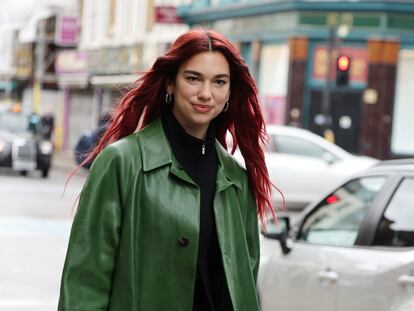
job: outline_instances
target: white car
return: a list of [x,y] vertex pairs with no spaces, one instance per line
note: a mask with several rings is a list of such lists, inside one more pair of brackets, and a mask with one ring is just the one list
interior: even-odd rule
[[[325,139],[307,130],[286,126],[267,125],[267,131],[270,139],[265,156],[267,166],[272,183],[281,190],[285,197],[287,210],[300,210],[336,185],[340,184],[345,178],[365,169],[377,163],[377,159],[364,156],[356,156],[331,143]],[[272,196],[276,206],[281,206],[281,196],[277,191],[273,191]],[[238,161],[244,165],[244,161],[238,149],[234,155]]]
[[296,225],[290,228],[288,216],[279,216],[277,226],[272,221],[262,228],[261,243],[261,260],[258,279],[258,290],[262,311],[272,311],[276,310],[291,311],[303,310],[310,311],[410,311],[414,309],[414,159],[406,160],[385,161],[353,177],[318,201],[304,210]]

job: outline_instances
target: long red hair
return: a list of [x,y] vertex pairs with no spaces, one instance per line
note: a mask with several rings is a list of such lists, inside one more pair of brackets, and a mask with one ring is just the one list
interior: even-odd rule
[[96,147],[86,159],[83,164],[93,159],[102,151],[105,146],[126,136],[145,126],[153,120],[161,116],[166,107],[165,100],[167,80],[174,81],[180,65],[197,53],[208,51],[217,51],[222,53],[229,63],[231,79],[230,86],[231,92],[228,111],[220,114],[215,121],[217,139],[227,150],[227,145],[225,137],[228,130],[231,134],[233,139],[232,154],[238,145],[244,158],[250,187],[257,204],[258,213],[261,220],[270,212],[274,215],[274,209],[271,202],[271,190],[272,186],[265,163],[263,148],[266,138],[265,125],[258,99],[258,92],[256,84],[249,72],[248,67],[237,49],[227,38],[213,30],[196,29],[183,34],[173,43],[164,56],[159,57],[155,62],[150,70],[142,74],[138,79],[134,87],[126,93],[114,110],[111,123]]

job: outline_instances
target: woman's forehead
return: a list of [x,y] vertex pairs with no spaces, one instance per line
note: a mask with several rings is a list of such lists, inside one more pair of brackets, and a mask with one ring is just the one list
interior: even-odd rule
[[189,71],[197,72],[203,75],[226,75],[230,76],[230,68],[227,60],[224,55],[220,52],[214,51],[206,51],[194,55],[184,62],[180,67],[180,72]]

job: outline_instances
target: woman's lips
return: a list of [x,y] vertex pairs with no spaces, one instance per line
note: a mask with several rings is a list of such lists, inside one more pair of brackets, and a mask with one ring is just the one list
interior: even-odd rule
[[213,107],[209,105],[198,104],[194,104],[192,105],[193,107],[197,112],[204,113],[211,111],[213,108]]

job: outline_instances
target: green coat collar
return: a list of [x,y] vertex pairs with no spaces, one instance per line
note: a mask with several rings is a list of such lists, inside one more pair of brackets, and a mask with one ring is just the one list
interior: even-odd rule
[[[140,131],[138,135],[142,152],[143,171],[147,172],[165,165],[171,164],[171,172],[190,183],[194,183],[182,169],[173,155],[170,145],[164,132],[160,117],[157,118]],[[217,191],[221,191],[233,184],[237,187],[241,189],[241,176],[237,173],[237,169],[235,161],[232,157],[216,139],[216,149],[219,163],[218,168],[216,181]]]

